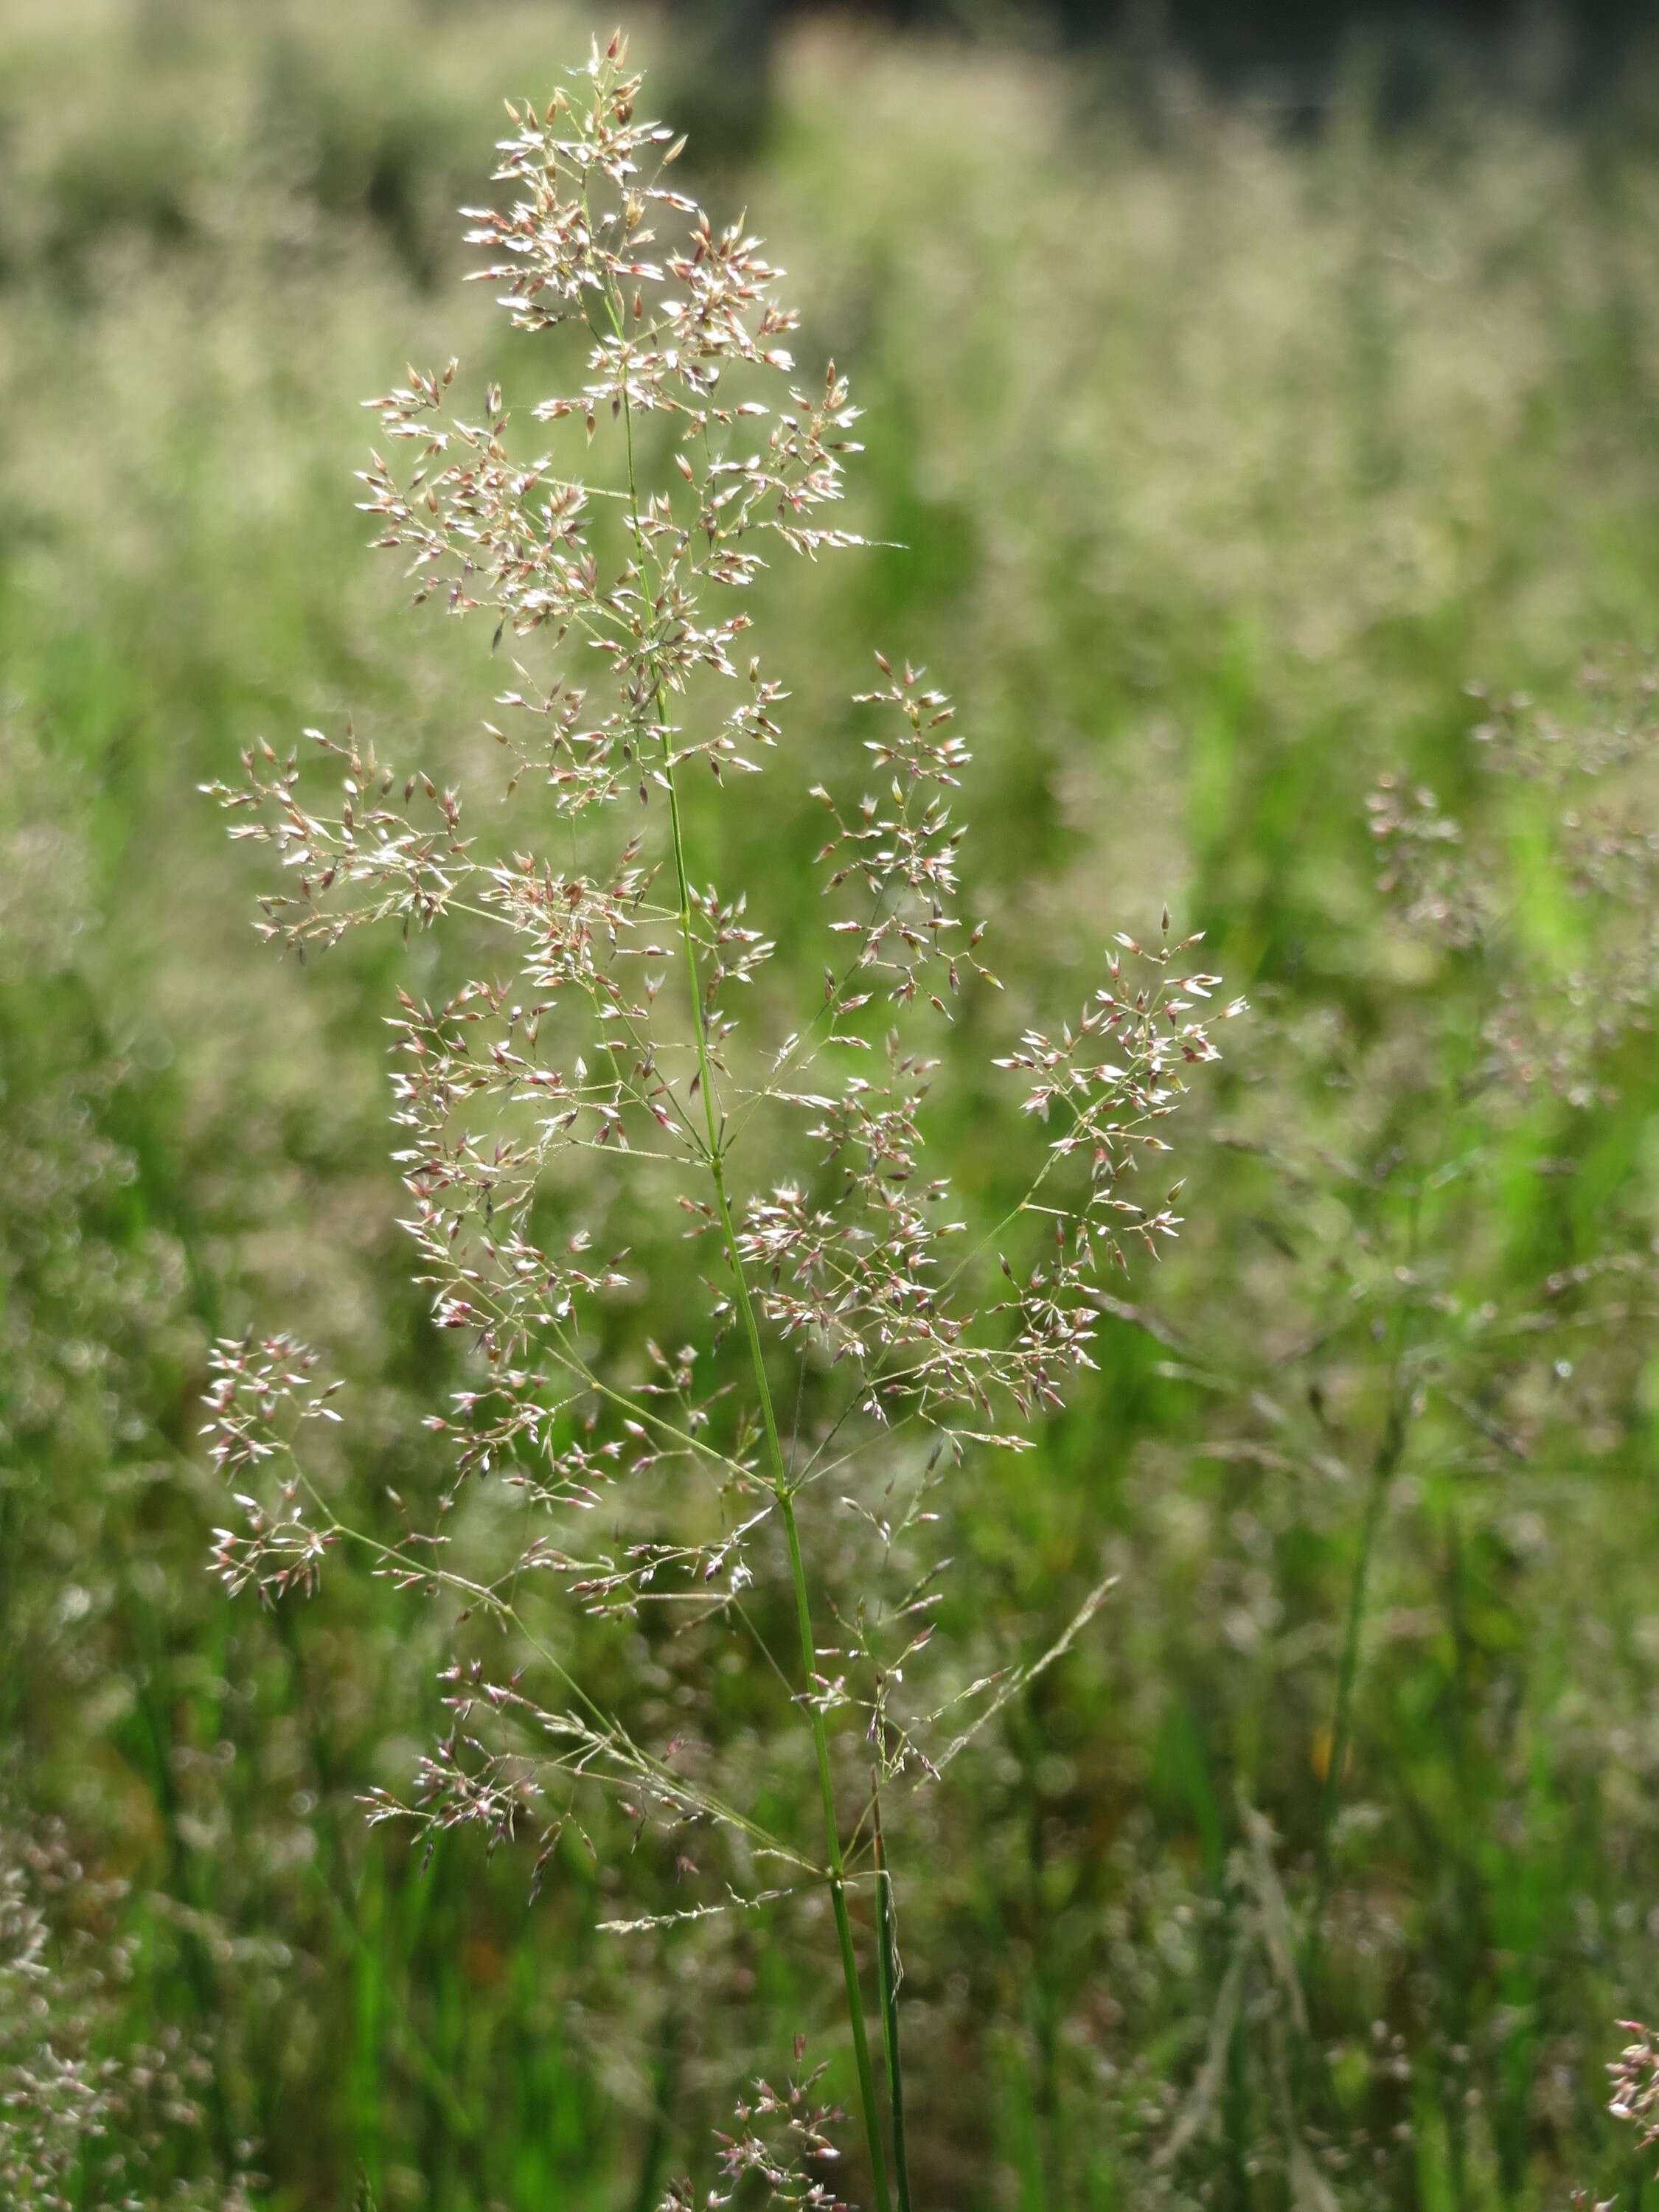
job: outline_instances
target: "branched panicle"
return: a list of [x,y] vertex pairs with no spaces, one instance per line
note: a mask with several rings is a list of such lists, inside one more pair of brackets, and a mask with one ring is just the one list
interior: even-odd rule
[[[489,729],[507,751],[516,823],[505,853],[465,830],[462,797],[419,772],[402,778],[354,736],[313,744],[341,773],[332,808],[312,805],[307,769],[258,744],[222,799],[239,835],[274,847],[284,884],[264,901],[265,933],[300,953],[372,921],[483,938],[488,966],[435,1005],[404,988],[392,1018],[395,1125],[419,1279],[476,1370],[430,1425],[453,1456],[434,1525],[383,1535],[343,1528],[294,1454],[298,1431],[331,1412],[286,1339],[222,1346],[210,1404],[214,1449],[244,1513],[216,1556],[232,1589],[309,1589],[331,1544],[354,1540],[382,1573],[506,1632],[511,1671],[460,1650],[446,1684],[453,1724],[404,1801],[381,1796],[373,1810],[433,1831],[471,1821],[497,1842],[533,1820],[549,1854],[585,1791],[663,1838],[682,1876],[693,1828],[736,1832],[744,1848],[830,1879],[852,1982],[828,1716],[855,1705],[888,1772],[935,1767],[902,1684],[932,1632],[942,1475],[975,1440],[1012,1446],[1090,1360],[1104,1273],[1177,1233],[1162,1127],[1214,1048],[1217,980],[1184,958],[1200,940],[1118,941],[1101,984],[1058,1037],[1031,1029],[996,1065],[1023,1079],[1032,1142],[1024,1193],[1000,1220],[981,1221],[928,1159],[925,1115],[945,1022],[999,987],[981,957],[985,927],[960,915],[966,749],[945,695],[881,656],[860,762],[812,787],[834,827],[819,856],[827,934],[822,989],[787,1036],[750,1036],[737,1011],[774,946],[741,890],[706,881],[690,852],[686,780],[697,766],[738,789],[783,738],[787,693],[753,648],[747,591],[771,556],[838,552],[861,541],[831,522],[858,414],[833,363],[808,388],[783,343],[798,320],[744,222],[720,228],[666,179],[683,142],[638,113],[640,86],[616,40],[542,108],[513,104],[497,173],[510,204],[469,217],[509,319],[576,372],[532,411],[548,446],[525,445],[493,387],[480,413],[458,411],[455,363],[374,401],[384,437],[363,479],[380,544],[406,558],[419,599],[487,615],[519,657]],[[763,1650],[812,1735],[826,1832],[817,1850],[750,1818],[753,1781],[683,1729],[659,1749],[565,1674],[552,1589],[576,1608],[755,1634],[744,1595],[764,1579],[791,1593],[802,1641],[798,1668]],[[680,1350],[606,1354],[606,1315],[638,1290],[639,1266],[605,1223],[621,1191],[631,1206],[678,1209],[702,1306]],[[801,1530],[823,1503],[855,1583],[830,1591],[837,1641],[818,1644]],[[499,1481],[529,1515],[464,1541],[463,1498]],[[771,1126],[765,1166],[742,1182],[756,1122]],[[673,1663],[694,1670],[696,1638],[680,1634]],[[799,1404],[789,1435],[774,1388]]]
[[322,1558],[335,1538],[325,1520],[318,1520],[316,1492],[295,1456],[293,1437],[302,1423],[341,1419],[328,1401],[340,1386],[313,1389],[317,1355],[286,1334],[256,1341],[251,1334],[240,1341],[222,1340],[209,1352],[211,1381],[204,1401],[209,1417],[204,1427],[215,1467],[230,1485],[245,1520],[241,1530],[216,1529],[214,1563],[232,1594],[252,1586],[264,1600],[275,1600],[294,1589],[314,1590]]
[[[282,761],[264,739],[242,751],[244,780],[240,787],[211,787],[225,808],[252,817],[232,827],[233,839],[252,839],[275,846],[294,887],[263,896],[261,934],[303,957],[307,946],[333,945],[354,923],[398,919],[404,926],[429,927],[446,912],[458,881],[471,872],[467,842],[460,835],[459,796],[448,790],[440,794],[428,777],[419,774],[406,780],[398,798],[395,771],[377,760],[373,744],[360,749],[350,732],[343,744],[314,729],[304,733],[321,754],[343,763],[339,811],[332,815],[313,814],[300,802],[301,765],[297,752]],[[423,819],[412,811],[418,799],[428,811]]]
[[55,1825],[18,1820],[0,1806],[0,2199],[10,2212],[82,2212],[91,2206],[131,2212],[164,2201],[186,2212],[247,2212],[241,2181],[167,2184],[167,2150],[205,2131],[204,2097],[212,2070],[205,2053],[174,2028],[161,2030],[155,2043],[120,2049],[114,2044],[122,1992],[134,1974],[133,1943],[111,1936],[112,1909],[124,1885],[94,1881],[70,1853],[64,1832]]
[[1582,1109],[1602,1094],[1592,1068],[1633,1030],[1650,1030],[1659,980],[1659,679],[1648,663],[1624,657],[1584,669],[1579,683],[1588,715],[1565,721],[1538,709],[1524,694],[1496,699],[1473,687],[1484,714],[1470,732],[1475,768],[1506,788],[1514,803],[1498,827],[1511,831],[1517,812],[1541,829],[1570,907],[1547,945],[1516,898],[1511,858],[1492,841],[1468,836],[1429,789],[1393,775],[1382,778],[1370,801],[1371,833],[1381,852],[1381,881],[1406,929],[1480,958],[1490,975],[1494,1000],[1484,1029],[1491,1074],[1520,1091],[1544,1085]]
[[[723,2185],[699,2196],[688,2180],[670,2184],[657,2212],[701,2212],[701,2208],[721,2208],[739,2201],[764,2208],[783,2208],[783,2212],[849,2212],[837,2191],[811,2169],[836,2164],[841,2156],[831,2131],[845,2117],[838,2109],[813,2097],[826,2069],[822,2064],[806,2074],[792,2074],[780,2090],[761,2077],[736,2107],[737,2133],[718,2135]],[[796,2063],[799,2068],[804,2048],[803,2039],[796,2038]]]

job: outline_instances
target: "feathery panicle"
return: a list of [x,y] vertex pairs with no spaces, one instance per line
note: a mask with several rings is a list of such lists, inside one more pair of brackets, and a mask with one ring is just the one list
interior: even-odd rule
[[[513,668],[487,726],[506,750],[521,842],[502,855],[468,830],[461,794],[380,761],[372,743],[308,733],[313,756],[339,776],[331,805],[309,799],[310,765],[252,747],[240,786],[216,790],[238,835],[273,847],[284,885],[264,899],[264,933],[299,954],[371,922],[483,935],[490,964],[434,1005],[403,988],[392,1024],[398,1153],[418,1272],[439,1323],[467,1345],[474,1373],[430,1425],[451,1449],[453,1474],[431,1522],[385,1540],[338,1524],[299,1448],[309,1425],[335,1417],[305,1352],[283,1337],[221,1346],[210,1404],[214,1451],[242,1511],[216,1556],[231,1589],[310,1589],[329,1550],[354,1541],[379,1572],[504,1632],[511,1664],[459,1647],[444,1683],[452,1724],[404,1800],[377,1795],[373,1817],[542,1836],[539,1867],[595,1797],[737,1907],[762,1901],[743,1872],[757,1853],[830,1885],[878,2203],[887,2191],[856,1978],[830,1717],[854,1707],[887,1776],[938,1765],[907,1675],[928,1644],[943,1562],[932,1547],[941,1474],[975,1443],[1013,1446],[1091,1359],[1101,1274],[1177,1233],[1163,1127],[1214,1048],[1216,979],[1186,962],[1199,939],[1120,944],[1073,1024],[1026,1034],[996,1065],[1024,1082],[1026,1191],[1002,1220],[981,1223],[926,1161],[925,1114],[945,1023],[995,1005],[981,925],[960,914],[968,751],[944,694],[882,657],[860,760],[812,789],[834,825],[821,854],[827,949],[821,998],[785,1036],[750,1036],[738,1013],[773,948],[762,918],[693,868],[684,793],[698,770],[742,795],[784,736],[787,693],[751,639],[748,589],[771,557],[836,554],[860,542],[833,522],[858,413],[836,367],[799,380],[786,342],[798,321],[746,221],[720,227],[668,180],[682,142],[639,112],[641,85],[617,39],[542,107],[512,103],[497,174],[509,204],[468,216],[511,323],[586,366],[533,408],[526,441],[493,387],[467,412],[453,362],[376,400],[382,439],[363,479],[378,544],[404,556],[419,601],[486,616]],[[658,1745],[566,1674],[548,1590],[592,1613],[680,1619],[676,1666],[695,1667],[696,1631],[753,1633],[744,1596],[762,1580],[791,1592],[801,1651],[787,1694],[813,1739],[823,1833],[772,1832],[753,1816],[757,1778],[682,1731]],[[636,1287],[607,1219],[622,1193],[682,1212],[702,1304],[679,1351],[610,1362],[605,1316]],[[832,2203],[767,2148],[756,2121],[777,2117],[819,2159],[825,2117],[764,2087],[725,2155],[728,2183],[757,2173],[780,2203]],[[493,1557],[458,1538],[463,1497],[484,1482],[506,1484],[526,1510]],[[744,1184],[761,1125],[792,1170]],[[787,1446],[774,1397],[787,1370],[801,1409]],[[816,1595],[807,1563],[833,1549],[839,1579]],[[719,1834],[742,1846],[720,1874]]]

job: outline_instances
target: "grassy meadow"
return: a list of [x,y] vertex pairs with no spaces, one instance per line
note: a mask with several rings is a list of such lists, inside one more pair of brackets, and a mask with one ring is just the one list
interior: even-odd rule
[[[1024,1458],[970,1463],[952,1490],[942,1632],[974,1674],[1042,1652],[1107,1575],[1116,1584],[1074,1647],[1011,1699],[938,1787],[894,1807],[912,2167],[919,2209],[1532,2207],[1650,2193],[1652,2160],[1604,2111],[1620,2019],[1659,2012],[1658,1069],[1648,1030],[1652,919],[1560,860],[1547,778],[1504,781],[1469,732],[1518,694],[1571,732],[1606,713],[1581,674],[1652,648],[1659,623],[1659,145],[1639,76],[1589,113],[1449,65],[1409,124],[1382,117],[1373,63],[1356,49],[1317,128],[1209,92],[1141,47],[1058,58],[811,19],[762,56],[682,15],[630,25],[651,106],[702,131],[686,159],[711,207],[750,210],[803,307],[802,363],[833,356],[866,410],[849,518],[878,547],[757,587],[792,718],[760,804],[697,787],[699,834],[780,945],[771,991],[817,988],[812,783],[853,748],[873,647],[923,665],[960,702],[969,860],[1004,998],[971,998],[939,1072],[933,1140],[978,1198],[1006,1189],[986,1065],[1025,1024],[1073,1007],[1113,932],[1155,933],[1164,902],[1253,1010],[1180,1132],[1182,1238],[1114,1291],[1094,1372]],[[292,1328],[348,1382],[330,1479],[370,1517],[444,1479],[423,1420],[466,1370],[409,1279],[385,1046],[393,988],[437,988],[450,955],[365,933],[301,968],[255,939],[261,871],[198,788],[313,724],[464,787],[486,836],[501,784],[488,632],[419,612],[354,507],[375,392],[449,356],[526,410],[545,379],[466,270],[456,206],[483,201],[503,94],[545,93],[595,26],[550,5],[7,0],[0,43],[0,1826],[26,1872],[52,1822],[80,1871],[48,1884],[53,1960],[100,1959],[86,2047],[167,2053],[187,2087],[149,2127],[145,2203],[245,2177],[255,2203],[344,2212],[361,2171],[383,2208],[652,2212],[672,2174],[698,2174],[744,2078],[787,2065],[794,2033],[852,2094],[823,1901],[619,1937],[597,1922],[682,1902],[672,1869],[564,1841],[532,1904],[532,1835],[490,1854],[465,1833],[423,1853],[362,1812],[438,1732],[446,1623],[355,1567],[272,1611],[225,1596],[207,1563],[224,1504],[198,1437],[214,1339]],[[1459,820],[1502,946],[1395,926],[1366,801],[1386,775]],[[688,1685],[656,1632],[577,1623],[580,1664],[662,1731],[776,1727],[749,1674]],[[678,1219],[626,1223],[651,1289],[614,1321],[616,1354],[689,1326]],[[1493,1078],[1492,1029],[1540,1002],[1571,1079]],[[0,1995],[0,2068],[32,2047],[22,2001]],[[89,2153],[64,2201],[109,2203]],[[853,2129],[839,2187],[865,2202]]]

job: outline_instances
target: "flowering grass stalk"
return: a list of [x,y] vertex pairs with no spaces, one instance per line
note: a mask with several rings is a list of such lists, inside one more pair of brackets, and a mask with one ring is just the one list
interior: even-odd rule
[[[467,1340],[476,1373],[431,1426],[453,1456],[429,1527],[404,1506],[390,1536],[342,1522],[301,1437],[336,1413],[307,1352],[284,1337],[222,1344],[210,1406],[215,1452],[241,1508],[216,1554],[231,1589],[310,1588],[328,1551],[350,1541],[398,1585],[462,1607],[446,1691],[453,1723],[405,1801],[379,1794],[370,1814],[434,1832],[476,1822],[496,1842],[534,1819],[544,1866],[596,1796],[691,1875],[694,1832],[727,1839],[724,1890],[631,1928],[771,1905],[757,1862],[830,1893],[875,2204],[890,2212],[888,2165],[848,1891],[872,1880],[898,2203],[908,2212],[892,1887],[878,1817],[883,1785],[933,1778],[1034,1669],[919,1695],[945,1566],[933,1552],[942,1478],[975,1444],[1013,1450],[1091,1356],[1102,1271],[1176,1234],[1178,1192],[1158,1170],[1187,1067],[1217,1058],[1203,1015],[1218,981],[1181,961],[1197,941],[1118,942],[1102,983],[1058,1037],[1031,1029],[995,1065],[1024,1082],[1024,1114],[1041,1132],[1022,1197],[1000,1220],[970,1225],[945,1180],[923,1171],[921,1109],[939,1064],[929,1034],[998,987],[958,907],[963,746],[945,696],[881,656],[865,755],[875,790],[812,788],[830,827],[820,854],[832,952],[815,1006],[785,1030],[763,972],[774,945],[695,859],[689,778],[741,786],[780,743],[785,690],[750,647],[748,599],[772,550],[819,557],[861,542],[832,520],[859,412],[833,363],[813,391],[798,386],[775,270],[743,222],[720,228],[668,179],[684,142],[637,112],[641,86],[617,37],[543,108],[513,104],[497,174],[513,204],[469,216],[514,325],[585,360],[583,380],[541,401],[533,420],[593,453],[581,480],[559,450],[520,452],[497,388],[475,420],[453,411],[454,362],[373,402],[403,472],[376,452],[363,479],[380,544],[408,558],[420,599],[489,614],[516,658],[491,731],[507,753],[526,837],[559,841],[494,851],[465,825],[461,796],[380,763],[372,745],[310,734],[343,773],[335,807],[314,808],[298,758],[250,748],[240,786],[214,787],[242,835],[275,847],[287,886],[263,900],[264,934],[301,956],[366,921],[482,931],[508,975],[471,979],[435,1006],[399,991],[394,1091],[410,1231],[439,1323]],[[691,1671],[697,1638],[746,1638],[783,1684],[811,1746],[817,1840],[763,1822],[752,1771],[682,1731],[664,1746],[572,1677],[550,1587],[589,1614],[677,1619],[672,1664]],[[607,1355],[607,1319],[635,1290],[624,1249],[598,1256],[605,1215],[623,1205],[678,1207],[704,1263],[698,1333],[676,1354]],[[778,2202],[829,2203],[804,2166],[828,2154],[822,2115],[785,2160],[728,2145],[727,2175],[761,2171]],[[852,1716],[876,1759],[875,1786],[849,1827],[838,1791],[836,1741]],[[463,1499],[489,1480],[516,1492],[532,1533],[507,1545]],[[505,1674],[467,1643],[466,1621],[489,1622],[519,1647]],[[794,1627],[793,1669],[767,1644],[761,1610],[777,1590]],[[613,1550],[575,1533],[602,1501],[619,1521]],[[643,821],[603,848],[603,823],[632,805]]]

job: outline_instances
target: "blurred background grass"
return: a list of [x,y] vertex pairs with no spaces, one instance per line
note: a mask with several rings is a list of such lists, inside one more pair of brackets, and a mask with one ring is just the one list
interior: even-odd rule
[[[487,300],[465,289],[454,208],[481,198],[503,92],[542,92],[592,27],[558,8],[11,1],[0,11],[0,1674],[4,1774],[12,1808],[62,1812],[90,1863],[125,1881],[123,2015],[135,2035],[171,2021],[209,2057],[203,2160],[269,2176],[270,2202],[343,2205],[360,2161],[389,2205],[647,2206],[726,2110],[755,2021],[835,2046],[809,1956],[741,1929],[712,1954],[666,1938],[647,1964],[591,1926],[615,1878],[574,1849],[532,1911],[513,1852],[487,1868],[463,1839],[423,1869],[393,1836],[366,1831],[358,1790],[404,1776],[437,1719],[430,1630],[381,1586],[337,1574],[323,1596],[265,1617],[223,1601],[204,1571],[217,1510],[196,1433],[207,1342],[252,1323],[295,1327],[350,1379],[343,1480],[375,1498],[431,1477],[422,1413],[447,1358],[406,1282],[379,1016],[421,952],[368,946],[301,971],[262,954],[249,927],[252,884],[201,782],[348,712],[399,763],[492,774],[478,720],[489,692],[477,640],[410,619],[353,510],[365,418],[408,358],[500,377],[511,403],[538,389],[534,349],[504,342]],[[1652,641],[1659,580],[1659,76],[1576,19],[1328,21],[1304,44],[1238,52],[1213,26],[1125,12],[1107,36],[1015,14],[978,27],[738,9],[646,16],[631,27],[655,106],[696,131],[701,187],[716,207],[746,204],[790,271],[810,362],[825,351],[868,410],[857,525],[903,550],[814,576],[787,604],[797,750],[775,770],[771,810],[720,827],[722,878],[743,881],[803,973],[814,966],[795,887],[813,757],[842,739],[872,645],[925,662],[962,702],[975,759],[976,865],[1016,1011],[1074,993],[1109,927],[1150,927],[1166,897],[1271,1010],[1264,1059],[1276,1111],[1339,1146],[1380,1141],[1375,1098],[1273,1085],[1271,1039],[1334,1010],[1374,1034],[1409,1000],[1430,1020],[1455,978],[1401,970],[1372,886],[1364,795],[1383,767],[1473,804],[1467,681],[1563,700],[1587,651]],[[1123,1575],[1115,1607],[1003,1724],[956,1789],[912,1822],[907,1996],[915,2022],[911,2125],[921,2201],[1031,2209],[1142,2200],[1275,2204],[1299,2193],[1251,2084],[1243,2021],[1223,2035],[1213,2124],[1155,2165],[1186,2088],[1206,2063],[1254,1807],[1285,1875],[1305,1875],[1316,1826],[1358,1497],[1273,1489],[1272,1473],[1199,1450],[1211,1417],[1154,1345],[1109,1338],[1102,1372],[1036,1455],[983,1475],[964,1510],[955,1630],[1034,1650],[1104,1571]],[[1433,1468],[1384,1516],[1347,1787],[1355,1813],[1340,1879],[1357,1944],[1314,1993],[1338,2105],[1383,2147],[1340,2185],[1356,2203],[1556,2203],[1579,2184],[1638,2202],[1629,2146],[1608,2138],[1601,2072],[1620,2012],[1659,2004],[1649,1913],[1659,1905],[1656,1393],[1650,1355],[1634,1344],[1613,1442],[1517,1469],[1465,1507],[1433,1492]],[[1195,1162],[1179,1261],[1141,1287],[1171,1326],[1204,1328],[1229,1284],[1254,1312],[1252,1238],[1273,1243],[1272,1207],[1251,1159],[1224,1152]],[[1482,1188],[1488,1276],[1557,1266],[1581,1231],[1530,1160],[1572,1140],[1534,1123]],[[1603,1187],[1650,1234],[1659,1181],[1659,1079],[1644,1049],[1622,1068],[1595,1156]],[[965,1043],[943,1141],[985,1181]]]

